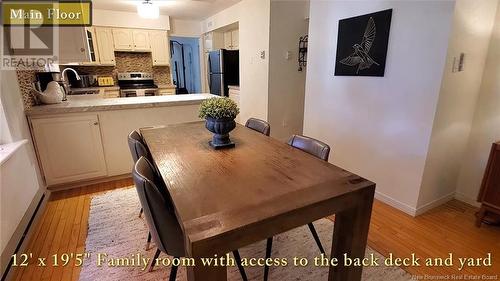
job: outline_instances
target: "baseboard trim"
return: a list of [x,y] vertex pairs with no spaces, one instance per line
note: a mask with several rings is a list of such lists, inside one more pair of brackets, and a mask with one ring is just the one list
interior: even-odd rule
[[451,192],[453,193],[448,194],[423,205],[421,207],[417,207],[416,212],[416,216],[418,216],[428,211],[441,205],[446,203],[455,198],[455,192]]
[[37,225],[40,220],[51,195],[50,191],[41,189],[36,194],[22,219],[1,255],[0,257],[1,267],[2,281],[9,280],[11,279],[12,271],[10,270],[11,264],[11,256],[16,253],[20,253],[25,251],[31,238],[34,233],[32,225],[33,226]]
[[481,205],[478,201],[477,203],[477,198],[472,198],[462,193],[458,192],[456,192],[455,195],[455,199],[463,202],[472,206],[476,207],[480,207]]
[[375,192],[375,198],[409,215],[415,217],[416,215],[416,209],[406,204],[394,199],[391,197],[379,192]]
[[131,172],[127,174],[107,177],[80,181],[50,186],[47,187],[48,190],[54,191],[58,191],[71,189],[79,187],[108,182],[125,179],[130,178],[132,177]]

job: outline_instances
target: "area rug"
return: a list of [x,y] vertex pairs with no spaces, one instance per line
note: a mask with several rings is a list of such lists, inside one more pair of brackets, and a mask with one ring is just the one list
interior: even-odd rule
[[[85,251],[91,253],[90,258],[86,259],[82,267],[79,280],[85,281],[89,280],[167,280],[170,272],[170,267],[158,266],[151,272],[140,267],[110,267],[105,264],[97,267],[97,253],[105,253],[110,257],[130,257],[138,254],[152,258],[156,249],[154,245],[146,252],[145,247],[148,231],[144,218],[138,218],[140,205],[135,188],[126,188],[108,192],[94,197],[91,202],[88,231]],[[290,264],[294,256],[305,257],[312,263],[314,258],[319,255],[319,251],[306,225],[274,237],[272,257],[286,257],[290,261],[287,267],[270,267],[269,280],[309,280],[313,281],[327,280],[328,272],[328,267],[317,267],[313,266],[297,267]],[[411,280],[411,276],[399,267],[364,267],[363,272],[363,280],[389,280],[402,281]],[[333,224],[329,219],[322,219],[314,222],[314,224],[327,253],[330,252]],[[265,257],[265,240],[240,249],[241,258]],[[245,267],[249,280],[263,280],[263,267]],[[241,281],[241,277],[236,267],[228,267],[228,280]],[[178,281],[186,281],[186,269],[180,266],[177,277]],[[373,254],[382,260],[383,256],[367,246],[366,255]],[[159,257],[169,257],[163,254]]]

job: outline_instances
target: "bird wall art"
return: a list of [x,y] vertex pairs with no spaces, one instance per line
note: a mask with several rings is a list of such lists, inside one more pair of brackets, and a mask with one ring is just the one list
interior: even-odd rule
[[337,42],[337,50],[335,68],[335,76],[384,76],[388,44],[392,13],[392,9],[340,20],[339,24]]

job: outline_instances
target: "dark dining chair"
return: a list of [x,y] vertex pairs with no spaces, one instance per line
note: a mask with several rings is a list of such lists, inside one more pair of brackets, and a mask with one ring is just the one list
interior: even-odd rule
[[[170,196],[165,197],[160,190],[162,189],[159,181],[163,181],[156,173],[152,164],[144,157],[140,157],[134,166],[132,174],[144,214],[150,232],[157,249],[149,267],[149,271],[152,271],[155,261],[162,252],[179,259],[186,256],[186,252],[183,233],[179,222],[175,213],[173,203]],[[233,253],[241,275],[244,281],[248,280],[244,269],[241,263],[241,258],[237,249]],[[172,266],[170,274],[169,281],[174,281],[176,278],[178,266]]]
[[[150,154],[149,151],[144,143],[141,135],[135,130],[131,132],[130,132],[127,139],[128,139],[128,145],[130,150],[134,165],[138,160],[141,157],[145,157],[150,160],[151,160]],[[148,251],[151,240],[151,235],[149,232],[146,245],[146,251],[147,249]],[[143,212],[143,208],[141,208],[139,212],[139,216],[140,218]]]
[[245,125],[246,127],[261,133],[267,136],[271,135],[270,134],[270,126],[268,122],[255,118],[249,118],[246,123]]
[[[293,147],[299,149],[316,157],[324,161],[328,161],[330,150],[330,146],[318,140],[305,136],[298,135],[294,135],[289,139],[288,144]],[[307,224],[312,235],[321,253],[326,256],[325,251],[320,240],[316,230],[312,222]],[[267,238],[266,249],[266,254],[265,252],[266,259],[270,258],[272,249],[273,237]],[[264,281],[268,280],[269,267],[266,265],[264,268]]]

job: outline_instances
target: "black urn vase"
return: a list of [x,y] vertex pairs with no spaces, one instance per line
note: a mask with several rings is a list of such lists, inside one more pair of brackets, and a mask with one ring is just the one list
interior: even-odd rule
[[233,130],[236,126],[234,118],[223,118],[217,119],[209,117],[206,117],[206,121],[205,125],[208,130],[214,134],[212,140],[208,142],[213,148],[217,149],[234,147],[235,145],[230,139],[229,132]]

